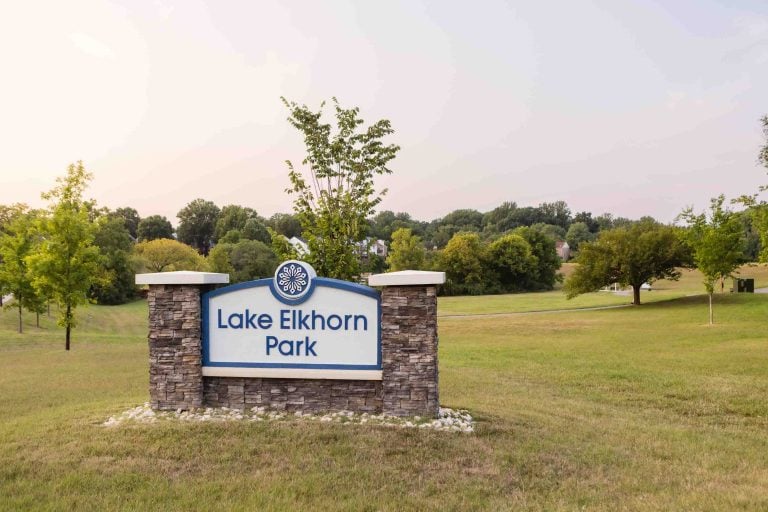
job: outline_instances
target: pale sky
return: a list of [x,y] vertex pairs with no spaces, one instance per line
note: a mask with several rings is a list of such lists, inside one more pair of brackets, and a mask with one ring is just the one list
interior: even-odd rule
[[176,212],[195,197],[253,207],[262,215],[291,211],[285,159],[303,159],[301,135],[288,125],[280,96],[314,107],[336,95],[344,107],[359,106],[364,120],[390,119],[397,133],[389,140],[403,147],[392,167],[395,173],[378,183],[390,190],[381,207],[429,220],[459,208],[490,209],[507,200],[523,206],[564,199],[574,212],[585,210],[635,218],[646,214],[669,222],[688,204],[703,210],[712,195],[754,193],[768,178],[755,161],[763,139],[758,119],[768,113],[768,4],[763,0],[722,0],[497,2],[413,1],[362,2],[180,1],[2,1],[0,8],[0,203],[23,202],[40,207],[40,192],[51,188],[70,162],[82,160],[95,177],[88,194],[105,207],[133,206],[144,216],[161,213],[177,224]]

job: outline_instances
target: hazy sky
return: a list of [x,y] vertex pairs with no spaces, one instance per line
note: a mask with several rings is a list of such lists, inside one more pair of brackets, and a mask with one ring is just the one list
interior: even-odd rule
[[39,193],[50,188],[69,163],[81,159],[96,176],[88,194],[106,207],[133,206],[143,215],[164,214],[175,224],[175,212],[196,197],[254,207],[262,216],[291,209],[284,159],[302,160],[302,138],[287,122],[280,96],[316,107],[323,100],[337,95],[343,106],[359,106],[364,120],[390,119],[397,133],[390,139],[403,148],[393,164],[394,174],[379,182],[391,190],[381,206],[428,220],[458,208],[490,209],[505,201],[534,206],[543,201],[565,200],[573,211],[607,212],[634,218],[647,214],[669,222],[686,204],[704,208],[712,195],[752,193],[768,178],[755,161],[762,138],[758,119],[768,113],[768,4],[763,0],[722,0],[505,2],[393,1],[379,2],[129,1],[4,2],[0,14],[0,201],[42,205]]

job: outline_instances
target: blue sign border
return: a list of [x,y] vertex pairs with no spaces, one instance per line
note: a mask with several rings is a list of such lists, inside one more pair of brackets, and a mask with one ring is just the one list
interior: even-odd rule
[[[382,370],[381,325],[381,296],[379,291],[363,285],[335,279],[316,277],[312,281],[310,291],[299,300],[290,301],[282,298],[275,290],[273,279],[269,278],[239,283],[204,293],[201,298],[202,334],[202,367],[261,368],[310,369],[355,370]],[[260,287],[268,286],[274,298],[287,305],[296,306],[306,301],[313,293],[315,287],[326,287],[347,291],[375,299],[377,303],[378,326],[377,333],[377,363],[372,365],[322,364],[300,363],[259,363],[237,362],[214,362],[210,361],[209,340],[209,302],[211,298],[244,289]]]

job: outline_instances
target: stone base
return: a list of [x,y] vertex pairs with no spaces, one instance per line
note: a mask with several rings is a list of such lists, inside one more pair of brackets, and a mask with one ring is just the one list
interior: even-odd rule
[[380,414],[382,410],[382,383],[378,381],[285,379],[242,378],[225,377],[204,377],[204,405],[210,407],[225,407],[237,409],[249,409],[253,407],[263,407],[280,411],[314,413],[344,411],[352,411],[360,413]]

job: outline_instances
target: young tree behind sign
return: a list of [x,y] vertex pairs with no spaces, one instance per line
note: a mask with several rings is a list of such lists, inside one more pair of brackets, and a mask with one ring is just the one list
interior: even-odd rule
[[310,250],[306,258],[321,276],[352,280],[360,271],[355,244],[363,240],[368,216],[372,215],[386,190],[378,193],[374,190],[374,176],[393,172],[387,167],[400,148],[396,144],[384,145],[381,140],[394,132],[388,120],[380,120],[361,130],[364,121],[358,117],[359,108],[344,109],[333,99],[336,121],[335,133],[330,124],[321,123],[323,104],[318,112],[281,98],[290,113],[287,121],[304,135],[306,155],[302,162],[307,168],[306,176],[288,160],[290,186],[286,192],[295,195],[294,208]]

